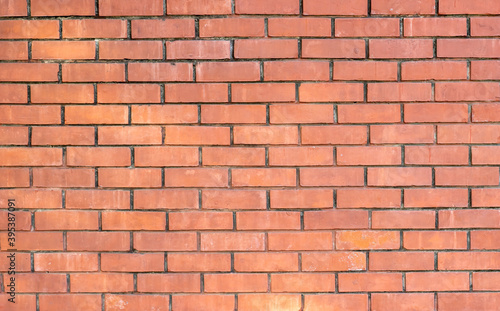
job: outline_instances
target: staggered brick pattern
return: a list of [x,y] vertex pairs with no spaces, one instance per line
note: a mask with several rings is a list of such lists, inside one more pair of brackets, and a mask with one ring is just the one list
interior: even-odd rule
[[[356,311],[500,311],[500,82],[500,1],[491,0],[0,0],[0,232],[1,310],[44,311],[134,311],[333,310]],[[8,303],[7,212],[7,199],[16,200],[16,304]]]

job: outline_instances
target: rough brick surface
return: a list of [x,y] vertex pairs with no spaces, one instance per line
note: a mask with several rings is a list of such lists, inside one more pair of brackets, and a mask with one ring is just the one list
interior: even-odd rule
[[[0,310],[45,311],[62,310],[121,311],[279,311],[500,311],[500,67],[500,2],[496,0],[6,0],[0,0],[0,261]],[[11,280],[12,263],[6,255],[15,251],[15,281]],[[8,302],[15,290],[15,303]]]

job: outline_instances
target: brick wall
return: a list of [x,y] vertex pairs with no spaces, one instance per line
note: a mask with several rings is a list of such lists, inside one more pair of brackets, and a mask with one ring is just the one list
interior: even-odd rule
[[[156,310],[161,311],[335,310],[354,311],[483,311],[500,310],[500,182],[500,1],[489,0],[0,0],[0,234],[1,310],[44,311]],[[12,288],[11,257],[15,248],[15,280]],[[8,228],[15,227],[15,244],[9,245]],[[16,304],[8,301],[14,291]]]

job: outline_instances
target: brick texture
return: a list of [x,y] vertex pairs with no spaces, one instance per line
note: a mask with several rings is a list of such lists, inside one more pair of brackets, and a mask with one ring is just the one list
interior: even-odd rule
[[[500,311],[500,1],[494,0],[16,0],[0,0],[0,252],[0,310],[45,311],[61,310],[118,311],[323,311]],[[15,281],[9,256],[15,251]],[[8,302],[14,290],[16,303]]]

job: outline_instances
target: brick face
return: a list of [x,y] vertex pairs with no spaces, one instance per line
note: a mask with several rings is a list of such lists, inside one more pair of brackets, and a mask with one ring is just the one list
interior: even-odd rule
[[9,303],[9,258],[0,257],[0,310],[44,311],[61,310],[254,311],[258,310],[429,311],[500,311],[500,124],[500,2],[494,0],[99,0],[0,0],[0,250],[7,254],[9,247],[9,200],[15,200],[16,304]]

